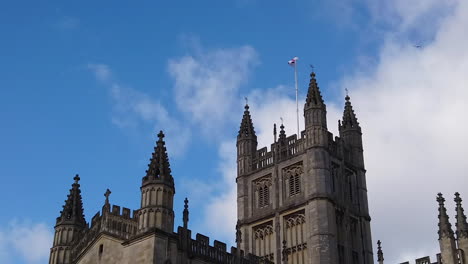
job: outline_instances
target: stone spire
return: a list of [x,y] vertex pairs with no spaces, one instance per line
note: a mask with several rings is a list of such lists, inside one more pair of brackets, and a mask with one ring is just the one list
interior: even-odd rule
[[306,101],[305,108],[316,106],[325,108],[324,100],[323,99],[319,88],[315,76],[316,78],[315,72],[311,72],[310,76],[311,78],[309,84],[307,96]]
[[323,99],[315,77],[315,73],[313,71],[310,75],[311,77],[308,89],[306,100],[304,107],[305,135],[307,148],[314,147],[328,147],[328,133],[326,115],[326,106]]
[[148,170],[146,171],[146,175],[143,179],[144,183],[148,181],[157,180],[166,182],[173,185],[174,181],[172,176],[168,157],[164,139],[164,134],[161,130],[158,134],[158,139],[148,166]]
[[164,134],[161,130],[158,134],[158,140],[152,154],[146,175],[142,178],[141,195],[141,207],[138,212],[138,233],[146,232],[155,228],[162,230],[169,233],[173,232],[174,222],[173,200],[175,192],[174,180],[172,176],[167,152],[163,138],[164,138]]
[[442,194],[438,193],[437,201],[439,204],[439,216],[438,214],[439,221],[439,225],[438,223],[439,229],[438,233],[439,235],[439,240],[445,237],[450,238],[454,238],[454,233],[451,227],[451,225],[449,221],[449,218],[447,214],[446,209],[444,205],[445,199],[444,199]]
[[456,233],[458,239],[462,238],[460,237],[468,238],[468,226],[467,219],[464,213],[464,210],[461,203],[462,201],[458,192],[456,192],[454,201],[456,202],[456,213],[457,211],[456,220],[457,220],[456,225],[457,230]]
[[354,165],[361,168],[364,168],[363,145],[362,142],[362,135],[361,128],[358,121],[350,101],[350,97],[346,94],[345,100],[345,104],[342,121],[338,121],[339,134],[341,139],[343,139],[344,143],[350,148],[352,154],[351,156],[351,160]]
[[189,216],[188,205],[188,200],[186,197],[184,201],[183,219],[183,226],[186,230],[188,227]]
[[439,244],[441,253],[442,263],[447,264],[454,264],[458,263],[458,259],[457,255],[455,242],[454,233],[451,227],[444,203],[445,201],[441,193],[438,193],[437,200],[439,207],[439,216],[438,214],[439,221],[439,225],[438,223],[439,229],[438,233],[439,235]]
[[361,127],[360,127],[355,113],[354,112],[352,105],[350,101],[350,97],[346,94],[345,100],[346,100],[343,114],[343,118],[342,122],[339,123],[339,131],[341,132],[344,130],[356,130],[360,132],[361,132]]
[[77,235],[87,228],[87,224],[85,220],[79,180],[80,180],[79,175],[76,175],[68,196],[62,211],[56,221],[53,245],[51,249],[49,263],[52,264],[71,263],[71,253],[73,242]]
[[237,144],[236,142],[237,153],[238,176],[245,175],[251,172],[253,163],[253,159],[256,152],[258,143],[250,113],[248,104],[246,103],[244,112],[239,131],[237,138]]
[[61,210],[60,215],[57,219],[57,225],[62,223],[73,224],[81,226],[86,226],[86,222],[85,220],[82,200],[80,186],[79,182],[80,178],[78,174],[74,178],[74,182],[70,191],[62,211]]
[[377,260],[379,264],[384,264],[384,260],[383,253],[381,246],[381,242],[379,239],[377,243],[378,247],[377,255],[378,259]]
[[458,242],[459,254],[462,255],[464,260],[468,260],[468,228],[467,219],[464,213],[464,210],[461,203],[462,201],[458,192],[456,192],[454,201],[456,202],[456,214],[457,212],[456,218],[457,222],[456,223],[456,233]]
[[239,131],[238,136],[238,140],[245,139],[257,139],[253,125],[253,124],[249,110],[249,107],[247,103],[244,108],[244,112]]

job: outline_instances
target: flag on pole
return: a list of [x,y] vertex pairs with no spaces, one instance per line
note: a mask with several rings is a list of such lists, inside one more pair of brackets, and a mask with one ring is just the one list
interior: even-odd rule
[[300,58],[297,57],[295,57],[290,60],[288,62],[289,65],[294,67],[296,65],[296,61]]

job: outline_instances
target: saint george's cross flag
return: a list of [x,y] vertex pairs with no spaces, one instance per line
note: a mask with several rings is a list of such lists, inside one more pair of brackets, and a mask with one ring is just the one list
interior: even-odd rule
[[292,58],[292,59],[288,61],[288,64],[293,67],[296,65],[296,61],[300,58],[297,57],[296,57]]

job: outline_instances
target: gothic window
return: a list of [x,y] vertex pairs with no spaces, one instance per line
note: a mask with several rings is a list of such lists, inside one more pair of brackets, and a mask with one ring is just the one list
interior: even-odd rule
[[285,216],[284,219],[284,240],[286,241],[286,245],[288,254],[288,263],[307,263],[307,245],[306,240],[307,234],[304,210]]
[[355,264],[359,264],[359,257],[358,252],[354,251],[352,253],[352,263]]
[[344,260],[344,246],[342,245],[338,245],[338,263],[345,263]]
[[254,249],[255,255],[262,257],[268,260],[272,261],[274,260],[275,240],[272,221],[268,222],[260,225],[253,228],[254,238]]
[[302,165],[294,165],[285,169],[285,173],[287,185],[289,196],[293,196],[299,194],[301,191],[301,175],[303,171],[302,170]]
[[271,180],[271,175],[267,175],[269,176],[262,177],[258,179],[253,182],[256,194],[256,204],[258,208],[260,208],[267,207],[270,203],[270,186],[272,185]]

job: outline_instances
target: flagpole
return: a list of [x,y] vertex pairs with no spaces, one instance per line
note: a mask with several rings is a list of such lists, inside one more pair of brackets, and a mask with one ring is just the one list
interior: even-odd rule
[[297,136],[298,140],[300,138],[299,121],[299,116],[298,99],[298,89],[297,72],[297,59],[294,64],[295,83],[296,99],[296,106],[297,124]]

